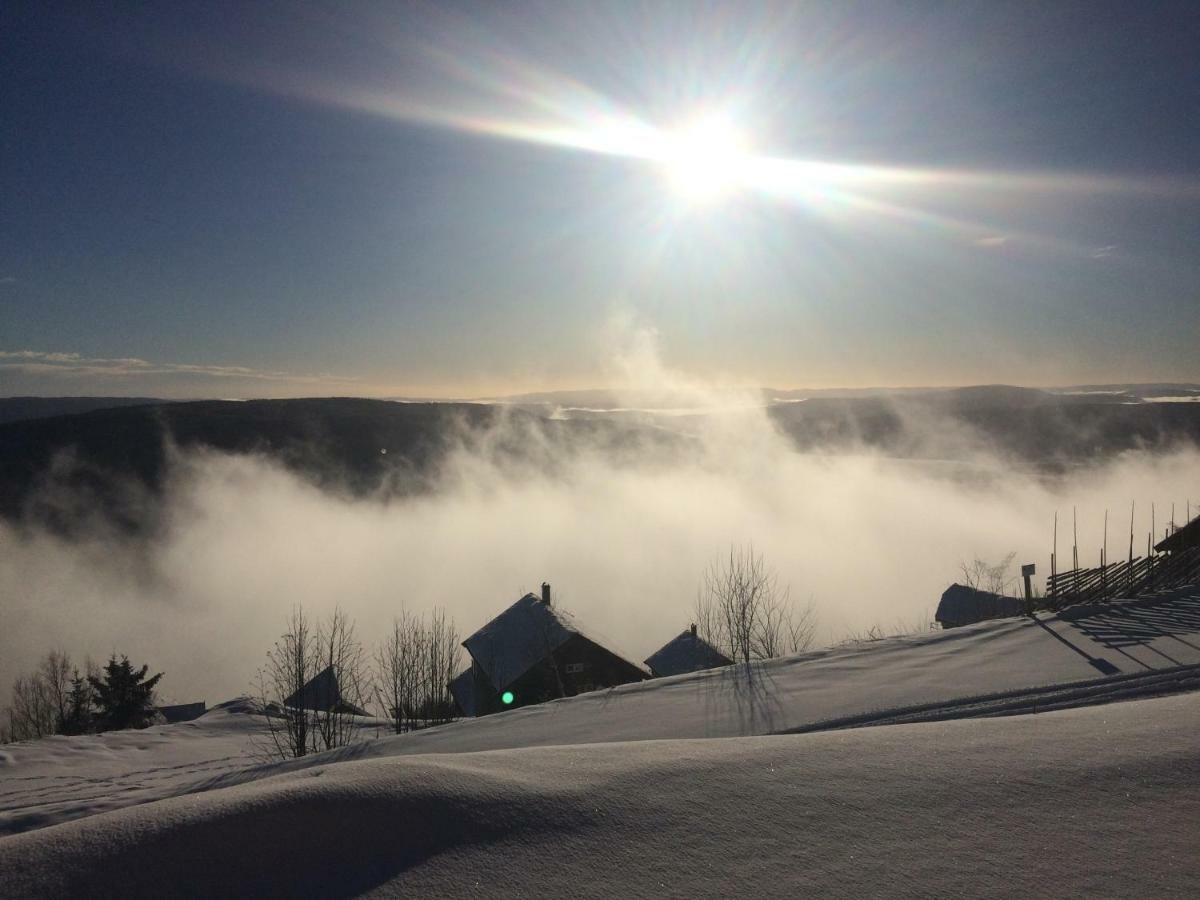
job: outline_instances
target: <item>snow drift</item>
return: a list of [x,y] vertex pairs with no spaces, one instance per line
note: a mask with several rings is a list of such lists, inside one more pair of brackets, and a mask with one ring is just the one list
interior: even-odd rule
[[[377,739],[296,761],[256,765],[254,741],[264,724],[247,702],[225,704],[193,722],[144,730],[7,746],[0,758],[0,848],[5,896],[122,895],[419,895],[708,896],[825,893],[1011,894],[1024,892],[1186,895],[1200,876],[1200,751],[1200,593],[1179,591],[1161,597],[1047,617],[994,621],[947,631],[837,648],[766,663],[748,680],[727,668],[660,679],[409,734]],[[1020,712],[1162,693],[1168,696],[1027,715],[811,732],[867,723]]]
[[1031,716],[776,737],[628,743],[370,759],[332,764],[316,758],[304,768],[225,790],[182,796],[0,841],[6,895],[273,896],[792,896],[809,893],[958,895],[1075,894],[1186,896],[1193,892],[1200,869],[1198,849],[1200,694]]

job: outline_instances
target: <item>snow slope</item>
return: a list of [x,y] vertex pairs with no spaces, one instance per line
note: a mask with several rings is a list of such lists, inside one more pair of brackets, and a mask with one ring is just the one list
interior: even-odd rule
[[199,720],[137,731],[114,732],[96,736],[58,737],[0,746],[0,835],[40,827],[133,804],[152,801],[171,794],[179,785],[215,772],[241,770],[254,761],[249,736],[258,724],[250,717],[214,709]]
[[[290,764],[252,765],[262,719],[233,702],[190,723],[81,738],[58,738],[0,748],[0,836],[0,895],[59,894],[109,876],[138,893],[154,893],[154,879],[179,871],[195,881],[167,881],[173,893],[355,893],[375,887],[440,894],[479,891],[509,894],[708,893],[793,890],[977,893],[1053,884],[1059,890],[1162,895],[1200,879],[1200,693],[1038,715],[802,734],[778,734],[846,725],[1013,712],[1195,688],[1200,682],[1200,594],[1193,590],[1101,610],[1075,610],[1037,620],[1017,619],[812,653],[765,664],[750,682],[726,670],[677,676],[364,744]],[[155,862],[131,864],[138,852]]]
[[1062,616],[998,620],[973,626],[814,652],[764,663],[752,684],[729,668],[649,681],[487,717],[461,725],[417,733],[407,739],[402,753],[455,752],[534,746],[654,739],[723,737],[787,731],[843,718],[1041,686],[1094,680],[1107,675],[1146,673],[1200,662],[1200,594],[1193,590],[1175,593],[1151,605],[1126,605],[1084,616],[1072,610]]
[[1036,715],[769,737],[658,741],[453,754],[407,755],[335,763],[314,759],[298,770],[223,790],[181,796],[0,840],[0,863],[6,896],[467,896],[584,896],[1012,895],[1194,896],[1200,873],[1200,694],[1190,694]]

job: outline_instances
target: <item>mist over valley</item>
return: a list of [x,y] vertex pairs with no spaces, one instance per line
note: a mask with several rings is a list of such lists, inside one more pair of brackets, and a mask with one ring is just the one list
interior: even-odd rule
[[12,679],[50,645],[103,658],[118,644],[146,658],[171,660],[165,694],[179,700],[233,696],[249,689],[259,657],[288,611],[298,603],[321,612],[341,604],[371,634],[401,609],[444,607],[467,634],[509,601],[547,579],[566,608],[630,657],[639,660],[688,623],[704,567],[734,545],[754,544],[798,601],[813,603],[822,644],[877,626],[895,630],[927,628],[941,591],[975,558],[995,562],[1012,553],[1048,572],[1053,515],[1077,515],[1084,558],[1098,554],[1104,510],[1112,509],[1111,553],[1121,546],[1117,521],[1134,499],[1138,541],[1149,531],[1152,500],[1163,527],[1174,503],[1180,522],[1200,468],[1200,404],[1152,402],[1124,394],[1064,394],[1000,387],[785,400],[674,385],[606,395],[518,398],[502,402],[432,403],[343,399],[154,403],[0,424],[1,587],[10,599],[0,680]]

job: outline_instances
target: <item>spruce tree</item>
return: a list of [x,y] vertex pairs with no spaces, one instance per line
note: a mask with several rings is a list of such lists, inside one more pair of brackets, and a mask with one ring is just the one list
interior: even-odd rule
[[148,665],[143,665],[140,670],[135,671],[128,658],[124,655],[119,662],[114,655],[105,666],[102,678],[87,676],[93,692],[101,729],[114,730],[145,727],[150,724],[154,716],[153,691],[163,673],[147,678]]
[[88,680],[75,668],[71,682],[71,688],[67,696],[67,711],[60,725],[60,732],[67,735],[77,735],[86,733],[91,728],[93,717],[93,703],[94,691]]

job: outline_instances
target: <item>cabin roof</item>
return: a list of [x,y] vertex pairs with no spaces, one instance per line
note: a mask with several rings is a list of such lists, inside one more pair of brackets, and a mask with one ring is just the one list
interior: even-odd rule
[[284,706],[300,709],[341,712],[365,716],[367,712],[345,701],[340,692],[340,686],[333,666],[328,666],[307,682],[304,686],[284,700]]
[[955,583],[944,591],[935,614],[935,620],[943,625],[957,626],[990,619],[1021,615],[1024,611],[1024,603],[1022,599],[979,590],[971,587]]
[[497,691],[502,691],[535,665],[580,632],[573,626],[565,615],[531,593],[525,595],[465,640],[463,645]]
[[733,664],[731,660],[704,639],[696,634],[689,628],[674,638],[644,661],[656,676],[666,676],[708,669]]
[[191,703],[162,705],[155,707],[169,725],[192,720],[204,714],[207,710],[205,700]]
[[1174,552],[1190,546],[1200,545],[1200,516],[1198,516],[1189,523],[1179,528],[1155,545],[1154,549],[1159,552]]

